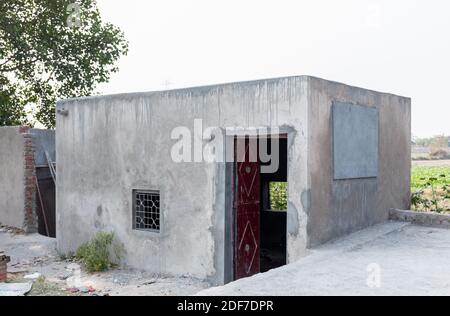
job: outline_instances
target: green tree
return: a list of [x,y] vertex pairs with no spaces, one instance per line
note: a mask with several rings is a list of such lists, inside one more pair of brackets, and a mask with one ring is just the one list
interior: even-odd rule
[[116,63],[119,58],[127,53],[128,45],[121,30],[110,23],[103,23],[95,0],[14,0],[0,0],[0,125],[32,124],[35,120],[49,127],[55,127],[55,104],[58,99],[91,95],[98,84],[109,80],[111,73],[117,71]]

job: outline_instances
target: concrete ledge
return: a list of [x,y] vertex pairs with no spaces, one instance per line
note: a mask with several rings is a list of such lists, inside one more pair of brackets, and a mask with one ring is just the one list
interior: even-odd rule
[[392,209],[389,213],[389,219],[399,221],[403,221],[408,222],[419,225],[426,226],[450,229],[450,215],[447,215],[435,213],[417,212],[404,210],[400,210]]

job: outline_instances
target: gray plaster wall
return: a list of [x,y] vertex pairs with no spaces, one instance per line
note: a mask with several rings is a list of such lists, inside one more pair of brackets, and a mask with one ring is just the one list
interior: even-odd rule
[[[310,201],[308,217],[308,247],[314,247],[327,241],[388,219],[389,210],[393,208],[400,209],[408,209],[410,198],[410,179],[411,157],[410,145],[411,133],[411,99],[402,97],[363,89],[315,78],[309,78],[309,101],[308,162],[310,193]],[[375,108],[379,109],[379,131],[378,176],[374,178],[361,179],[333,180],[332,104],[336,101]],[[364,133],[363,126],[360,133]]]
[[[64,253],[72,251],[99,231],[114,231],[117,238],[124,246],[126,252],[122,264],[157,273],[176,275],[188,275],[209,279],[215,283],[224,283],[226,252],[225,224],[227,211],[225,163],[174,163],[170,157],[171,146],[176,142],[170,138],[172,130],[179,126],[186,126],[192,131],[195,117],[203,119],[203,128],[214,126],[222,128],[237,126],[245,127],[278,126],[289,133],[289,154],[288,261],[292,262],[305,254],[307,241],[306,230],[307,221],[305,204],[308,190],[307,173],[307,110],[308,94],[307,77],[284,78],[151,93],[120,95],[70,100],[58,102],[57,109],[61,114],[68,110],[67,116],[57,115],[56,153],[58,158],[57,169],[57,224],[58,250]],[[137,231],[132,229],[132,189],[146,189],[161,190],[162,227],[160,233]]]
[[30,132],[33,137],[34,148],[35,154],[35,162],[37,166],[43,166],[47,165],[47,159],[45,153],[46,151],[48,154],[50,159],[54,162],[56,161],[55,140],[55,130],[37,129],[31,129]]
[[24,140],[23,136],[20,132],[19,127],[0,127],[0,223],[10,226],[20,228],[24,228],[25,219],[24,206],[25,208],[24,191],[25,184],[24,181],[25,170],[24,153]]

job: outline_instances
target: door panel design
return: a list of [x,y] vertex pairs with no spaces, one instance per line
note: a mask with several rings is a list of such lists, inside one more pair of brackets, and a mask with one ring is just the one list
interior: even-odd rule
[[258,162],[251,162],[249,157],[257,157],[257,146],[250,146],[250,142],[247,138],[245,141],[245,158],[241,157],[236,164],[236,193],[235,197],[236,209],[235,268],[235,279],[247,277],[260,272],[260,166]]

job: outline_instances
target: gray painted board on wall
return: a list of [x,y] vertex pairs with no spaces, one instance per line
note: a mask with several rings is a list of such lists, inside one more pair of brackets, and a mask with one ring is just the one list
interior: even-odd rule
[[378,177],[378,143],[379,121],[379,113],[377,108],[369,107],[347,103],[337,102],[333,102],[333,146],[334,176],[334,180]]

